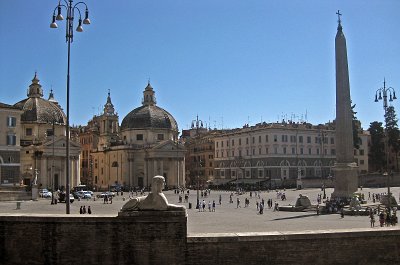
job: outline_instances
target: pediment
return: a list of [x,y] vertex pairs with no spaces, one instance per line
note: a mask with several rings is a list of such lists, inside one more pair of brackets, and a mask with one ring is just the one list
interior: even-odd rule
[[[54,142],[54,147],[57,148],[65,148],[66,146],[66,137],[55,137]],[[44,147],[53,147],[53,139],[50,139],[50,140],[44,143],[43,146]],[[70,145],[70,148],[80,148],[80,145],[77,143],[73,141],[69,141]]]
[[152,150],[165,151],[174,151],[178,150],[180,151],[184,151],[185,149],[183,145],[184,144],[173,142],[175,141],[170,140],[166,140],[166,141],[161,142],[153,147]]

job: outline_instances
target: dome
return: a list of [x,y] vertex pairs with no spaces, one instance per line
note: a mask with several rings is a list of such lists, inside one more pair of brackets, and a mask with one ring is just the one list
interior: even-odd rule
[[154,128],[167,129],[178,131],[178,127],[175,119],[170,113],[156,105],[155,93],[149,82],[143,93],[142,106],[135,109],[130,112],[123,120],[121,124],[121,130],[132,129]]
[[157,106],[153,105],[144,105],[133,110],[127,115],[126,115],[121,124],[121,130],[132,129],[154,128],[169,129],[176,131],[178,130],[177,124],[173,116],[165,110]]
[[50,100],[42,99],[43,91],[35,72],[35,75],[29,88],[28,98],[21,101],[13,105],[22,110],[23,110],[23,114],[21,116],[21,122],[53,123],[53,119],[58,124],[66,124],[66,117],[60,106],[58,104],[53,97],[53,93],[51,92]]

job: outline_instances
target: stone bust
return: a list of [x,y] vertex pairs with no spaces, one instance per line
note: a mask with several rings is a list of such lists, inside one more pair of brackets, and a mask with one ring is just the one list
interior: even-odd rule
[[156,176],[152,178],[152,183],[151,192],[147,196],[139,197],[132,199],[125,203],[121,209],[121,212],[138,211],[154,210],[159,211],[171,210],[176,211],[184,211],[186,207],[177,205],[169,204],[166,197],[162,192],[165,184],[165,180],[163,176]]

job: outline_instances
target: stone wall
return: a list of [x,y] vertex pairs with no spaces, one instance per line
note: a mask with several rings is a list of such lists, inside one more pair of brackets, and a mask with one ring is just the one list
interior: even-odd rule
[[0,216],[0,264],[85,264],[185,264],[185,255],[184,251],[186,244],[186,212],[180,212],[156,212],[145,212],[137,217],[116,217],[68,216],[64,215],[54,216]]
[[341,230],[290,232],[248,233],[206,234],[187,235],[187,215],[182,212],[147,212],[127,217],[109,217],[70,215],[46,216],[28,216],[6,215],[0,216],[0,264],[111,264],[166,264],[170,265],[177,264],[197,265],[212,264],[243,264],[247,265],[258,264],[353,264],[400,264],[400,228],[386,228]]
[[32,199],[32,195],[31,191],[27,191],[25,186],[0,186],[0,201],[17,201],[30,200]]
[[400,264],[400,230],[396,228],[380,229],[351,230],[292,232],[253,233],[221,234],[201,234],[188,236],[186,265],[203,265],[203,263],[224,265],[239,264],[251,265],[270,264],[339,264]]

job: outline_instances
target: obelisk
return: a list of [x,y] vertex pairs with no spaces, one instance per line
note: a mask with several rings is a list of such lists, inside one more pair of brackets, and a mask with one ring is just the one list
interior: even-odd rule
[[350,198],[354,192],[356,192],[358,188],[358,167],[354,160],[353,145],[352,112],[351,107],[350,90],[348,66],[347,55],[346,40],[342,30],[340,12],[335,13],[338,15],[338,23],[337,32],[335,40],[336,77],[336,162],[334,168],[335,177],[333,198]]

